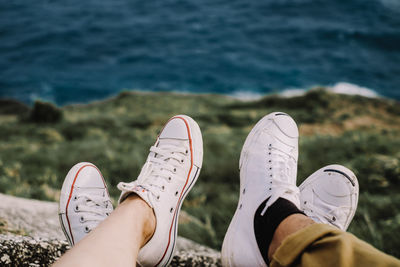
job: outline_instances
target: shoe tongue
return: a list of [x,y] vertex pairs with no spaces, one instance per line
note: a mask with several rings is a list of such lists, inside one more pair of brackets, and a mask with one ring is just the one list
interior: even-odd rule
[[153,204],[155,200],[153,194],[147,190],[138,188],[140,189],[134,192],[135,193],[141,198],[152,208],[154,208],[154,206]]
[[[165,147],[169,147],[173,146],[182,147],[182,145],[184,141],[175,139],[166,138],[164,139],[160,139],[157,145],[157,147],[163,149]],[[156,158],[160,158],[161,156],[160,154],[156,154],[155,156]],[[172,152],[174,152],[173,149],[167,148]]]
[[95,196],[106,196],[105,188],[84,188],[84,190],[85,194]]
[[85,195],[90,196],[89,199],[86,199],[85,204],[85,205],[90,206],[99,206],[103,204],[98,204],[97,202],[93,202],[90,198],[91,197],[104,197],[104,200],[106,200],[107,194],[105,191],[105,189],[97,188],[85,188]]
[[159,140],[158,147],[161,148],[164,146],[170,145],[177,146],[181,146],[184,141],[184,140],[175,139],[169,138],[160,138]]

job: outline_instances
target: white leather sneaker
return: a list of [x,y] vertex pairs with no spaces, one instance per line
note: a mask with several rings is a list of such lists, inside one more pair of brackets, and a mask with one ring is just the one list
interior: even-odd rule
[[119,183],[118,188],[122,191],[119,202],[120,203],[130,194],[135,193],[143,199],[154,211],[156,219],[156,228],[152,237],[139,252],[138,259],[138,263],[142,266],[167,266],[172,259],[177,235],[178,218],[180,209],[183,201],[186,196],[195,183],[199,175],[202,164],[203,154],[203,144],[200,129],[196,122],[190,117],[183,115],[178,115],[171,118],[164,127],[157,139],[155,145],[151,147],[149,155],[137,179],[130,183]]
[[254,221],[255,213],[263,201],[269,198],[262,213],[279,198],[284,198],[292,202],[300,209],[299,195],[299,191],[296,185],[297,164],[298,152],[298,129],[296,124],[290,116],[281,112],[276,112],[268,115],[261,119],[251,131],[246,140],[242,149],[239,165],[240,171],[240,194],[238,206],[224,239],[221,253],[223,266],[267,266],[260,251],[256,240],[254,228]]
[[318,170],[311,175],[301,184],[299,188],[301,192],[301,208],[307,216],[319,223],[323,223],[332,225],[344,231],[346,231],[354,216],[357,208],[359,192],[358,180],[352,171],[345,167],[340,165],[329,165]]
[[76,244],[110,214],[113,210],[106,184],[99,169],[91,163],[86,162],[82,162],[73,166],[67,175],[62,186],[59,204],[59,220],[64,233],[71,247]]

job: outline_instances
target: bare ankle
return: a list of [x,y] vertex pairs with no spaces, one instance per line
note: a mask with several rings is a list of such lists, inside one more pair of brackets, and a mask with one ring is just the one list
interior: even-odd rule
[[142,199],[137,195],[136,194],[132,194],[126,198],[121,204],[126,205],[132,206],[132,210],[136,213],[144,214],[143,219],[144,217],[144,220],[142,224],[143,241],[141,245],[141,247],[143,246],[150,240],[154,233],[156,225],[156,220],[154,212],[152,208]]
[[302,214],[292,214],[283,220],[276,229],[271,243],[268,250],[268,257],[270,261],[275,252],[284,240],[285,238],[294,233],[310,225],[316,223],[312,219]]

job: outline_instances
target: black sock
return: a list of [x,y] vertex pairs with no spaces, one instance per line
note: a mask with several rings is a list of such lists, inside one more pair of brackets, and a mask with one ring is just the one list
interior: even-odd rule
[[255,235],[259,249],[266,263],[269,264],[268,255],[268,250],[274,234],[276,229],[282,221],[290,215],[297,213],[305,214],[300,210],[291,202],[282,198],[280,198],[270,206],[266,211],[262,217],[261,213],[263,210],[268,199],[267,199],[261,203],[255,214],[254,221],[254,227]]

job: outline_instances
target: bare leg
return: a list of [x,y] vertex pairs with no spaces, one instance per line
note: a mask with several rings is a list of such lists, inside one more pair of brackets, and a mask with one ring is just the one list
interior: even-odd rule
[[284,240],[285,238],[294,233],[310,225],[316,223],[312,219],[302,214],[293,214],[284,219],[279,225],[276,229],[271,243],[268,250],[268,257],[270,261],[275,252]]
[[58,260],[54,266],[84,266],[88,267],[93,266],[135,266],[139,250],[151,237],[154,233],[156,221],[153,211],[143,200],[136,195],[131,195],[119,205],[115,211],[96,228]]

